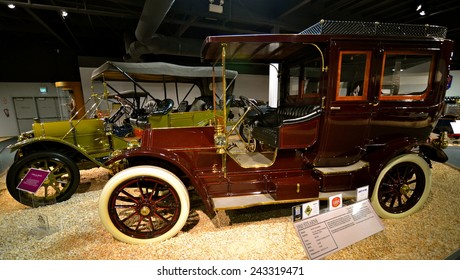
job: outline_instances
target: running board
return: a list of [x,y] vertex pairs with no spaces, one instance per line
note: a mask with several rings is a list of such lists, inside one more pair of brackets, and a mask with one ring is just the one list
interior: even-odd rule
[[353,164],[347,166],[335,167],[317,167],[313,170],[317,170],[326,175],[332,174],[336,174],[353,172],[358,171],[369,166],[369,162],[359,161]]
[[354,190],[357,186],[361,186],[366,183],[362,181],[362,178],[367,178],[369,171],[369,163],[364,161],[359,161],[355,163],[347,166],[333,167],[318,167],[314,168],[315,172],[319,173],[320,181],[320,191],[327,193],[339,191],[344,190]]
[[330,198],[328,197],[334,196],[340,194],[342,194],[342,198],[343,200],[347,200],[356,199],[356,190],[348,190],[350,191],[346,191],[328,192],[320,192],[319,195],[319,200],[327,200]]
[[222,197],[212,198],[213,205],[215,211],[226,210],[242,209],[257,206],[276,204],[297,203],[301,203],[316,200],[327,200],[331,196],[336,195],[342,193],[342,200],[347,200],[356,198],[356,191],[345,191],[342,192],[319,193],[319,197],[298,199],[288,200],[276,200],[269,194],[248,195],[244,196],[236,196]]

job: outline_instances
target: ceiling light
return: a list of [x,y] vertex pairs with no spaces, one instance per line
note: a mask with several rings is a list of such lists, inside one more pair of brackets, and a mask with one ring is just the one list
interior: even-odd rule
[[420,16],[423,16],[427,15],[427,8],[426,4],[422,1],[420,1],[422,2],[417,5],[415,10],[417,11]]
[[223,10],[224,0],[220,0],[219,3],[220,4],[214,4],[214,0],[209,0],[210,4],[209,5],[209,12],[217,13],[222,14],[223,12]]
[[11,3],[7,5],[9,7],[7,8],[14,9],[15,7],[15,5]]
[[64,18],[68,16],[68,12],[64,10],[61,10],[61,16]]

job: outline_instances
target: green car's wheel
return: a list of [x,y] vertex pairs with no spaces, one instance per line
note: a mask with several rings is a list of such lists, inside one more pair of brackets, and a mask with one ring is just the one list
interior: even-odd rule
[[163,241],[176,235],[186,223],[189,214],[190,202],[187,189],[179,178],[166,169],[154,166],[136,166],[124,170],[114,175],[104,187],[99,200],[99,213],[103,226],[117,239],[123,242],[135,244],[139,244]]
[[[9,168],[6,179],[7,188],[11,196],[19,202],[25,205],[33,207],[43,206],[67,200],[73,195],[78,187],[80,180],[80,174],[77,165],[70,159],[66,156],[56,152],[39,152],[27,155],[14,162]],[[50,172],[47,178],[35,193],[31,193],[18,190],[17,187],[27,173],[32,168],[43,170]]]

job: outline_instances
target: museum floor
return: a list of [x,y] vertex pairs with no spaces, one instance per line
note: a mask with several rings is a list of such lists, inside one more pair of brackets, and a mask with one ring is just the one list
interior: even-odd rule
[[[163,260],[167,259],[182,260],[307,260],[308,258],[291,222],[291,205],[284,206],[256,207],[243,210],[227,211],[232,225],[217,228],[205,213],[201,203],[196,197],[192,197],[190,217],[186,226],[177,236],[158,244],[140,245],[130,245],[114,240],[101,224],[97,210],[97,202],[102,187],[107,179],[107,172],[103,169],[82,170],[82,182],[78,191],[71,199],[65,202],[41,208],[29,208],[14,201],[5,189],[5,176],[0,177],[0,259],[7,260],[76,260]],[[383,220],[384,230],[326,257],[329,260],[431,260],[458,259],[458,250],[460,246],[460,189],[458,185],[460,178],[460,171],[446,164],[434,163],[433,168],[433,184],[430,197],[422,210],[406,218],[395,220]],[[50,229],[44,233],[38,222],[39,217],[45,217],[49,220]]]

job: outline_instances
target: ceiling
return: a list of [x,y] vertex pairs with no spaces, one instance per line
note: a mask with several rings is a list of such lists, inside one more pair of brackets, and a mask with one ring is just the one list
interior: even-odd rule
[[[21,63],[21,59],[32,61],[42,59],[51,53],[78,57],[81,63],[83,57],[99,57],[129,61],[166,61],[186,64],[199,63],[200,47],[205,37],[210,35],[268,33],[298,33],[322,19],[440,25],[448,28],[447,37],[460,43],[460,28],[455,19],[460,13],[460,1],[456,0],[384,0],[224,0],[100,0],[47,0],[37,1],[29,0],[7,1],[0,0],[0,50],[7,62]],[[422,16],[415,10],[420,1],[426,8],[426,15]],[[456,46],[454,69],[459,69],[457,57],[460,49]],[[7,4],[16,4],[14,9],[7,8]],[[65,18],[60,14],[64,9],[68,14]],[[212,8],[214,12],[210,11],[210,2],[214,2]]]

